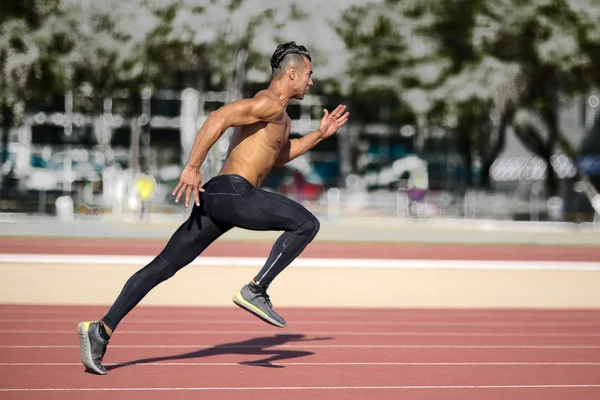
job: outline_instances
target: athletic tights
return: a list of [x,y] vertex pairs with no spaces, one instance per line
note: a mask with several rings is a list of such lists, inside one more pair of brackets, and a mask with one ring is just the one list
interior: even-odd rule
[[204,185],[205,192],[200,192],[200,206],[194,205],[190,216],[174,233],[161,253],[148,264],[129,278],[115,302],[102,320],[113,332],[120,322],[154,287],[175,275],[177,271],[190,263],[204,251],[210,244],[233,227],[257,231],[284,231],[275,243],[265,264],[255,277],[255,282],[266,289],[277,275],[283,271],[305,248],[313,239],[321,226],[314,215],[301,205],[284,196],[266,191],[255,187],[240,175],[221,175],[213,178]]

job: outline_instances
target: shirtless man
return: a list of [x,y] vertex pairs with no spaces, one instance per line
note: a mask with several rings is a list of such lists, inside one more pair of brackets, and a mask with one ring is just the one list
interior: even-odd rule
[[[252,98],[232,102],[211,113],[197,134],[188,162],[173,193],[177,203],[185,193],[185,207],[188,207],[193,195],[195,200],[189,219],[178,228],[162,251],[154,260],[130,277],[115,302],[104,317],[97,321],[81,322],[78,326],[81,360],[88,369],[99,374],[107,374],[102,362],[111,335],[121,321],[152,289],[198,257],[212,242],[234,227],[259,231],[284,231],[275,243],[265,264],[252,281],[241,288],[232,298],[235,304],[276,327],[285,327],[286,321],[274,311],[267,290],[271,282],[298,256],[317,234],[320,225],[316,217],[301,205],[284,196],[261,190],[260,185],[273,166],[281,166],[310,150],[321,141],[333,135],[348,119],[347,107],[340,105],[330,114],[326,109],[318,129],[298,139],[289,139],[291,121],[285,110],[292,99],[303,99],[312,84],[311,57],[305,47],[289,42],[278,46],[271,58],[272,78],[268,89],[259,92]],[[199,170],[209,150],[229,127],[236,127],[225,162],[219,174],[201,186],[202,180]]]

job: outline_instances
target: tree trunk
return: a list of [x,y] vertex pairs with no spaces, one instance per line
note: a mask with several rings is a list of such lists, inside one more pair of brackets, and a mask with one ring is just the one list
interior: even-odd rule
[[546,182],[546,186],[549,196],[554,196],[558,194],[558,182],[556,173],[550,161],[551,156],[554,154],[555,149],[559,136],[559,123],[557,110],[558,102],[557,94],[556,90],[551,90],[550,94],[545,106],[542,109],[542,116],[546,125],[547,125],[549,133],[548,141],[546,145],[546,155],[545,159],[547,167]]
[[548,196],[556,196],[558,193],[558,178],[556,173],[551,163],[551,159],[552,153],[548,153],[544,159],[547,167],[546,170],[546,188]]
[[493,143],[488,142],[487,148],[482,149],[482,161],[481,186],[485,189],[491,189],[491,182],[490,171],[492,165],[500,153],[504,148],[506,140],[506,131],[511,123],[516,112],[516,108],[513,103],[509,103],[503,112],[500,119],[500,123],[498,127],[498,136],[495,142]]
[[8,147],[10,132],[13,122],[13,115],[11,107],[3,104],[2,109],[2,154],[1,153],[0,163],[3,164],[7,161],[9,156],[8,151]]
[[362,155],[359,144],[360,140],[360,134],[364,129],[365,123],[361,121],[357,121],[352,123],[348,126],[348,139],[349,145],[351,173],[356,174],[361,174],[365,172],[360,168],[359,164],[359,160]]
[[[337,140],[338,146],[338,159],[340,163],[340,174],[338,184],[341,187],[345,187],[346,181],[346,177],[351,174],[355,173],[356,169],[353,160],[353,149],[356,149],[353,131],[353,123],[349,122],[342,128]],[[349,109],[352,107],[350,104]]]
[[130,118],[131,137],[129,166],[134,174],[138,173],[140,170],[140,147],[141,127],[139,123],[138,117],[134,116]]
[[462,115],[457,126],[458,140],[458,148],[464,167],[464,179],[461,179],[461,184],[465,183],[463,189],[472,185],[472,152],[471,139],[473,132],[477,125],[472,110],[470,110]]
[[229,77],[227,88],[230,102],[237,100],[242,98],[243,94],[243,89],[245,82],[245,76],[246,72],[247,60],[249,52],[247,46],[242,46],[236,54],[234,69],[232,76]]
[[5,186],[5,182],[3,170],[3,166],[9,158],[9,151],[8,151],[10,135],[10,131],[13,124],[14,116],[11,107],[7,105],[3,105],[2,108],[2,145],[1,143],[2,152],[0,155],[0,196]]
[[139,173],[141,168],[140,152],[142,129],[139,118],[142,112],[142,108],[141,105],[142,99],[139,91],[134,89],[142,86],[136,83],[129,88],[129,108],[126,114],[130,121],[131,136],[129,166],[133,173]]

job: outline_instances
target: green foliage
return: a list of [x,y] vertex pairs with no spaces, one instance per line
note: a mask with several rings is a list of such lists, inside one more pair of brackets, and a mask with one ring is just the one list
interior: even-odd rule
[[540,84],[560,93],[577,93],[600,81],[600,29],[597,22],[600,15],[600,3],[593,0],[578,2],[559,0],[514,1],[510,0],[456,0],[444,2],[404,0],[378,2],[350,8],[342,17],[337,29],[354,58],[348,69],[355,86],[372,87],[392,87],[414,107],[414,112],[427,115],[441,101],[450,113],[458,114],[464,105],[471,105],[472,101],[501,103],[509,99],[532,102],[543,95]]
[[259,2],[244,0],[226,0],[207,4],[200,14],[195,14],[195,24],[202,27],[193,37],[193,43],[198,49],[202,49],[202,61],[208,66],[212,73],[213,84],[235,91],[239,91],[246,80],[265,80],[270,74],[269,58],[279,40],[281,40],[280,34],[287,22],[304,18],[304,14],[299,9],[295,1],[287,2],[283,4],[276,0],[264,0]]
[[80,2],[63,0],[63,6],[69,19],[75,23],[77,28],[71,39],[73,44],[70,55],[71,65],[73,75],[70,80],[72,88],[77,88],[84,84],[91,85],[96,96],[109,97],[123,89],[129,89],[133,98],[138,95],[144,87],[153,88],[161,84],[169,75],[168,71],[191,64],[191,52],[184,38],[175,37],[173,23],[177,16],[180,5],[176,0],[163,1],[158,6],[153,2],[134,0],[126,2],[111,0],[96,3],[92,6],[83,6]]
[[0,106],[12,109],[15,105],[35,95],[42,97],[49,95],[64,86],[60,74],[65,62],[63,58],[69,50],[68,34],[72,26],[61,23],[62,15],[59,8],[59,0],[33,0],[21,2],[4,2],[0,14]]
[[352,55],[352,61],[348,66],[350,93],[364,96],[374,89],[392,89],[398,98],[416,114],[422,124],[441,124],[460,129],[463,156],[468,169],[473,151],[482,157],[485,171],[502,148],[506,127],[512,124],[515,113],[521,107],[540,116],[545,131],[529,126],[519,126],[516,133],[528,148],[548,161],[555,147],[559,146],[574,159],[575,153],[560,131],[558,121],[560,98],[585,93],[600,82],[600,2],[596,0],[571,1],[567,0],[451,0],[442,2],[431,0],[381,0],[350,8],[345,12],[337,26],[337,31]]

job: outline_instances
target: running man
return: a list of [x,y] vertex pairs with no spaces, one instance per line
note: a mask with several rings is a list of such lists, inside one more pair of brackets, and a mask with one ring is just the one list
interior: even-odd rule
[[[303,99],[312,84],[311,56],[304,46],[291,42],[278,46],[271,58],[272,78],[268,88],[257,93],[253,98],[243,99],[230,103],[211,113],[197,134],[188,162],[173,193],[176,203],[183,197],[187,208],[193,196],[194,204],[189,219],[179,227],[156,258],[129,278],[113,305],[101,320],[82,322],[78,325],[81,359],[86,367],[99,374],[107,374],[102,362],[110,337],[122,319],[156,286],[173,276],[197,257],[215,240],[234,227],[258,231],[284,231],[275,243],[265,264],[255,277],[233,296],[233,303],[276,327],[284,327],[286,322],[273,308],[267,290],[272,282],[305,248],[317,234],[320,224],[316,217],[301,205],[284,196],[261,190],[260,186],[273,166],[281,166],[307,152],[323,140],[334,134],[348,119],[349,114],[342,104],[330,113],[326,109],[318,129],[298,139],[289,139],[291,121],[285,110],[292,99]],[[229,127],[235,127],[225,162],[219,174],[203,185],[199,170],[209,150]]]

